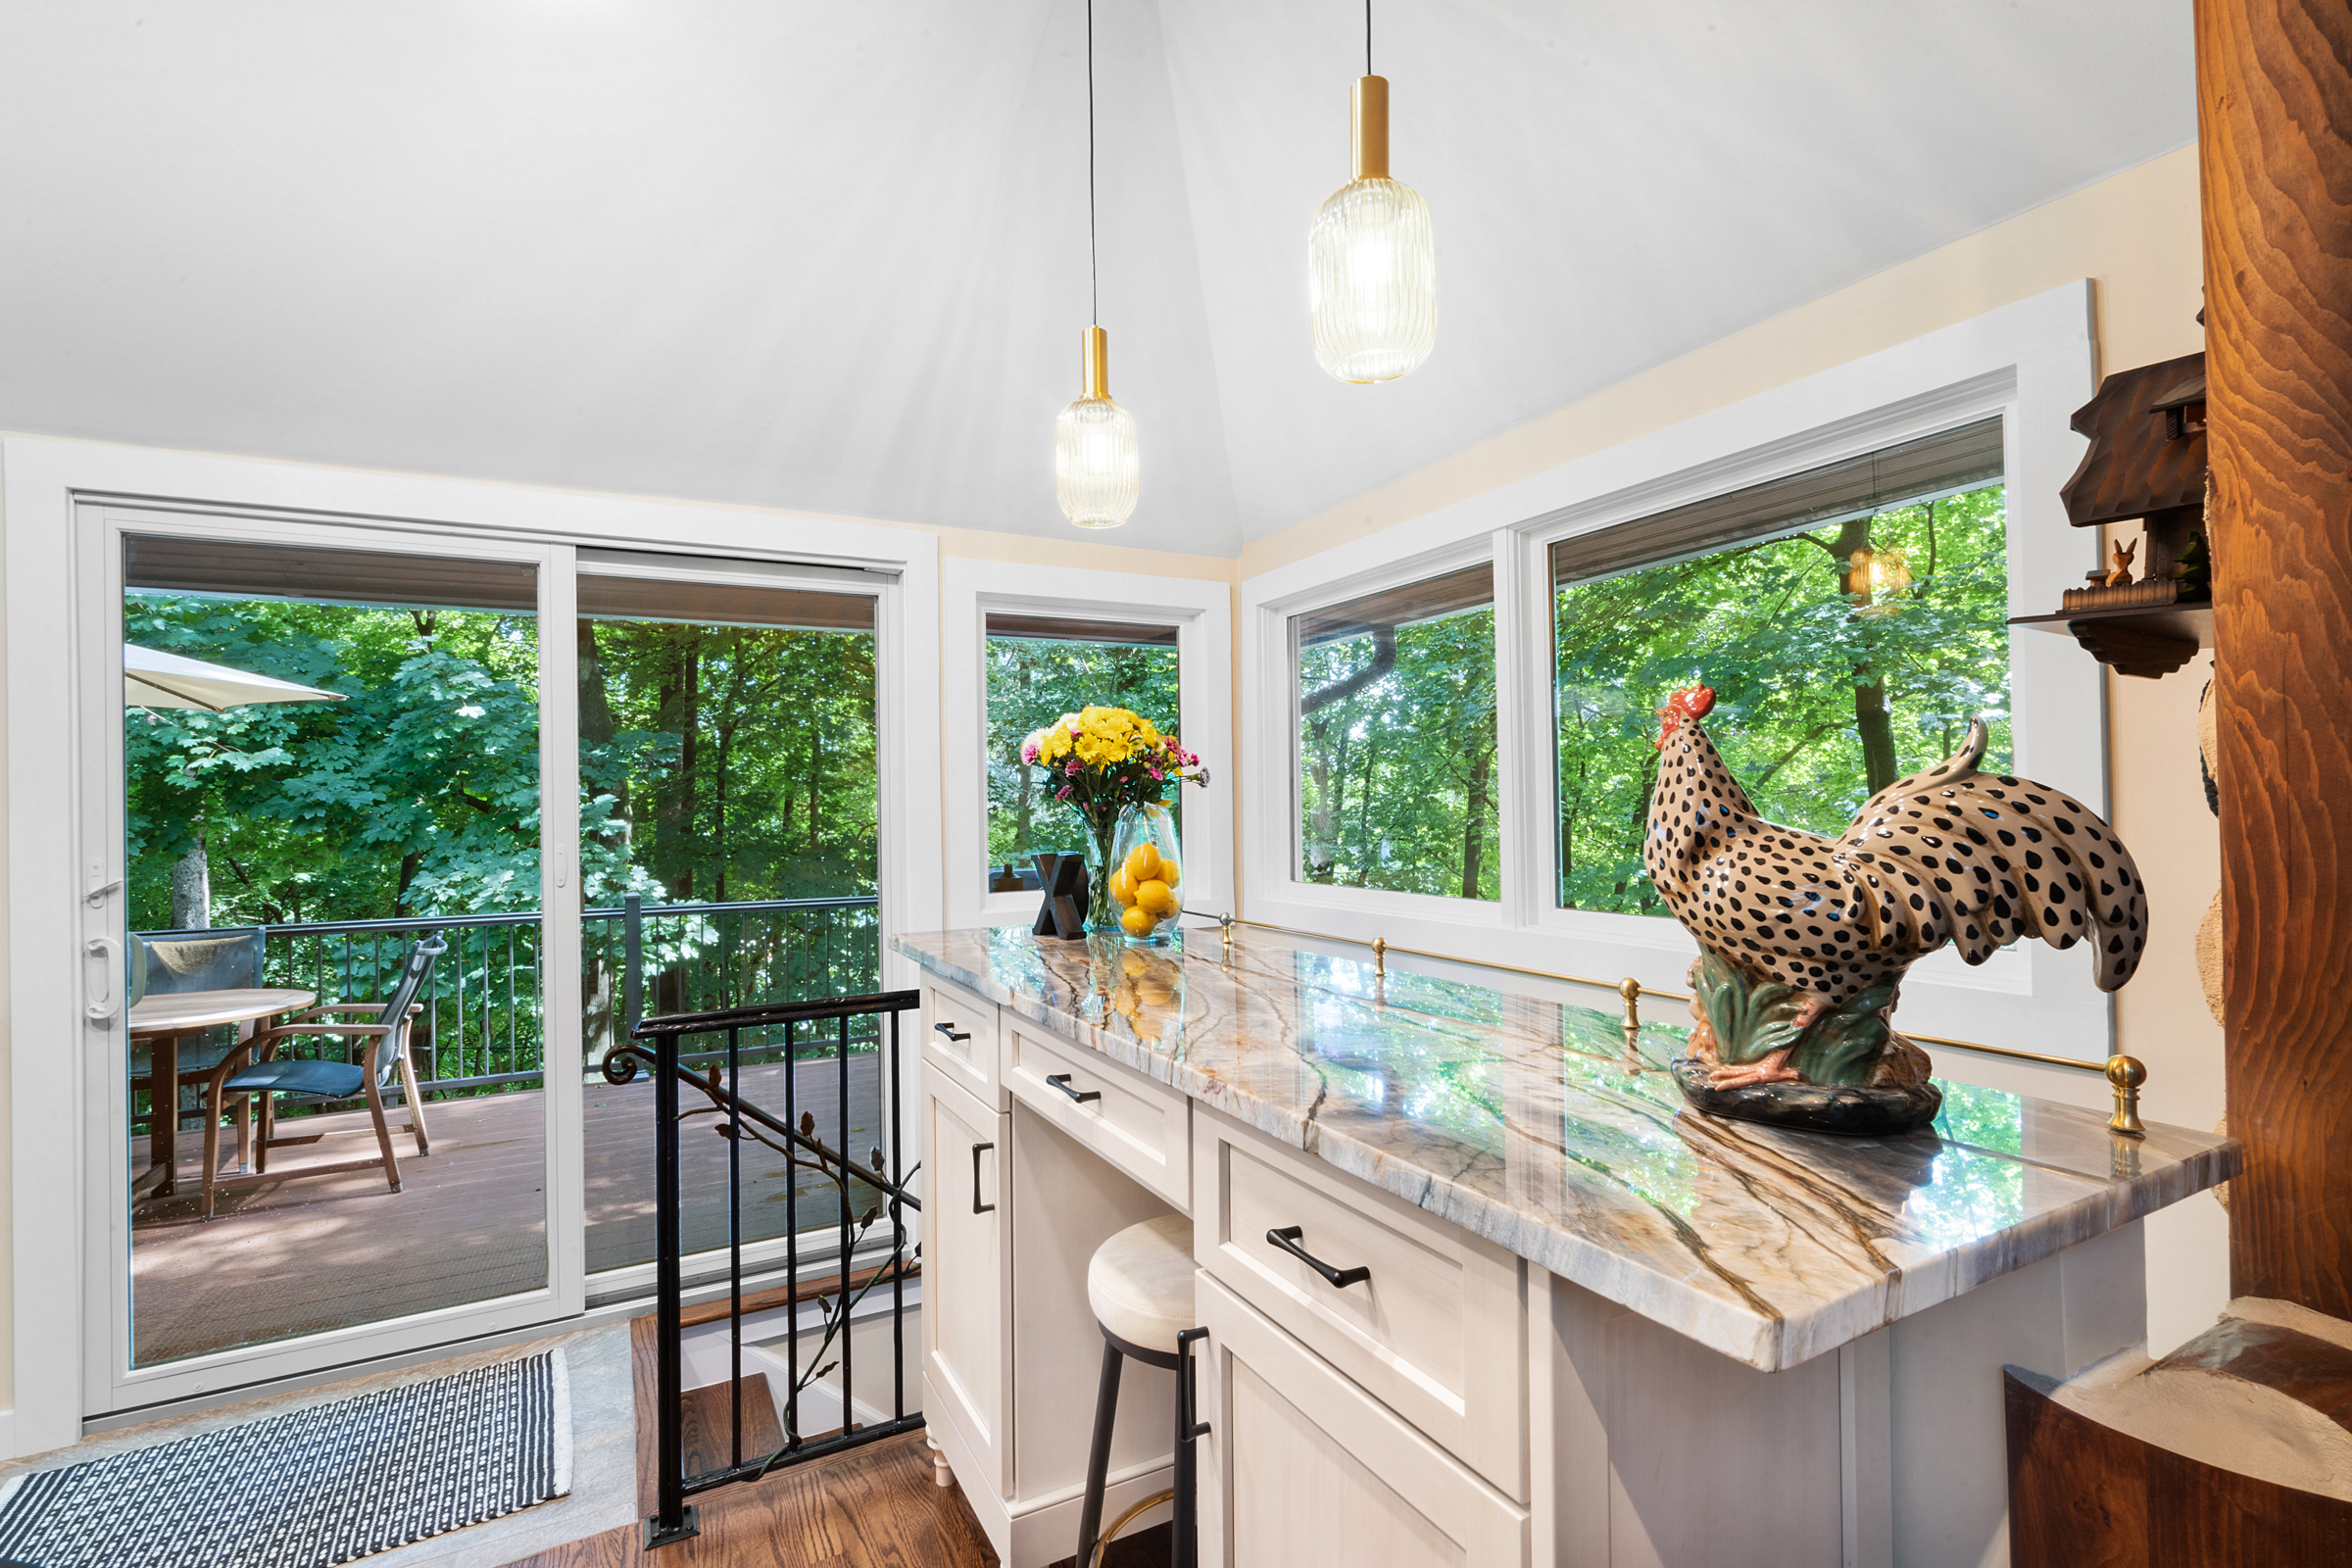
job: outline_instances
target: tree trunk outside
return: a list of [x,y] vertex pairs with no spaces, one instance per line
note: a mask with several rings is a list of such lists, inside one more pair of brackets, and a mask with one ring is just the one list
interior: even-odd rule
[[1883,679],[1854,687],[1855,729],[1862,748],[1869,793],[1874,794],[1895,780],[1899,774],[1886,691]]
[[209,865],[205,841],[200,835],[190,853],[171,866],[171,904],[172,928],[184,930],[211,929]]
[[[1855,732],[1863,754],[1868,791],[1874,794],[1899,776],[1885,678],[1865,663],[1854,666]],[[1853,556],[1871,549],[1869,516],[1848,519],[1841,524],[1834,550],[1842,589],[1858,616],[1872,602],[1869,571],[1853,567]]]
[[1484,829],[1483,820],[1487,789],[1494,755],[1488,751],[1476,759],[1469,772],[1464,831],[1464,846],[1460,896],[1465,899],[1477,899],[1483,867]]

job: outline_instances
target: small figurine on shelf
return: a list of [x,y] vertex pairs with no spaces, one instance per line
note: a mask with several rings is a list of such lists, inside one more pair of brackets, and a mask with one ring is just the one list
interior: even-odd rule
[[2132,583],[2132,565],[2138,547],[2136,542],[2129,544],[2118,541],[2112,545],[2114,564],[2104,579],[2104,585],[2110,587],[2127,587]]

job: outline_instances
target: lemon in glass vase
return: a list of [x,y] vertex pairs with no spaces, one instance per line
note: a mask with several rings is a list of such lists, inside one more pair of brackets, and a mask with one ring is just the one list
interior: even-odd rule
[[1153,802],[1131,805],[1120,815],[1112,853],[1111,894],[1119,908],[1118,923],[1130,943],[1163,946],[1172,940],[1181,908],[1182,853],[1174,815],[1162,804]]

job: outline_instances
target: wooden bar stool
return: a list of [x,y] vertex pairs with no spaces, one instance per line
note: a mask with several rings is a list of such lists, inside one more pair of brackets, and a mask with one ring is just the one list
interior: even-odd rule
[[1130,1510],[1129,1517],[1173,1496],[1172,1568],[1193,1568],[1197,1514],[1194,1442],[1208,1429],[1196,1421],[1190,1347],[1208,1332],[1194,1325],[1193,1222],[1183,1215],[1168,1215],[1119,1231],[1101,1245],[1088,1266],[1088,1295],[1105,1343],[1081,1517],[1077,1568],[1094,1568],[1123,1359],[1129,1358],[1177,1373],[1173,1492],[1158,1494]]

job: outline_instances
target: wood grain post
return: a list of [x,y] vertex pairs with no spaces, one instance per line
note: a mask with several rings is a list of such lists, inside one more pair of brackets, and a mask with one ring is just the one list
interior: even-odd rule
[[2207,331],[2223,876],[2227,928],[2227,1071],[2230,1131],[2248,1144],[2247,1171],[2230,1185],[2232,1294],[2281,1298],[2352,1319],[2352,8],[2342,0],[2197,0],[2196,46]]

